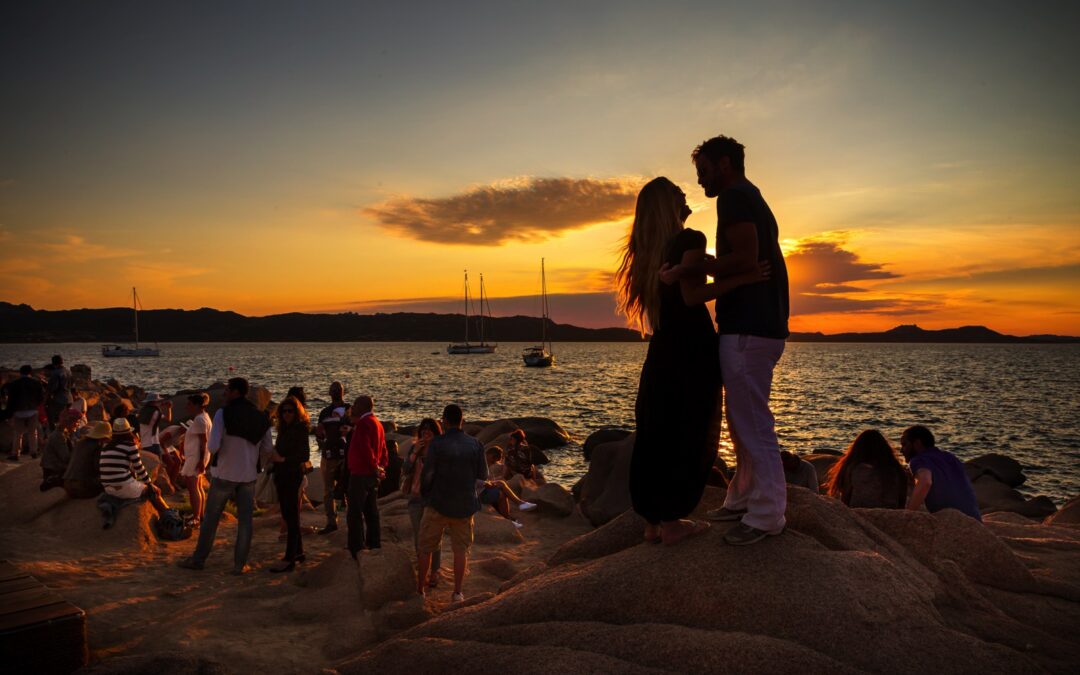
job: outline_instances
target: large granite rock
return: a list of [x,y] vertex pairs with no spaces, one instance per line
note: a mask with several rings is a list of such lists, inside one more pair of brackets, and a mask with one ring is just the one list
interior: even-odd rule
[[519,428],[524,431],[529,444],[544,450],[563,447],[572,442],[570,436],[555,421],[541,417],[518,417],[483,423],[483,427],[478,427],[479,423],[469,428],[469,432],[476,431],[473,435],[487,447],[493,444],[496,439],[502,440],[499,444],[505,446],[505,438],[500,438]]
[[1000,482],[1012,488],[1018,487],[1026,481],[1026,477],[1022,471],[1022,465],[1016,460],[1008,456],[996,453],[990,453],[965,462],[969,477],[974,479],[973,472],[977,475],[988,474]]
[[[486,666],[520,673],[561,672],[952,672],[1073,672],[1080,659],[1080,589],[1069,576],[1050,578],[1032,568],[1027,551],[1038,550],[1041,529],[1057,531],[1053,550],[1080,569],[1080,538],[1065,540],[1072,528],[1006,526],[1029,530],[1023,556],[978,522],[953,512],[857,511],[803,489],[790,488],[787,533],[745,548],[723,545],[721,524],[702,536],[673,547],[640,543],[640,525],[629,514],[564,546],[545,570],[533,571],[487,602],[445,613],[338,665],[341,674],[391,671],[403,663],[429,673],[458,672],[461,663],[481,659]],[[697,513],[721,504],[724,491],[709,488]]]
[[631,434],[621,440],[600,444],[594,448],[588,471],[575,487],[575,495],[582,512],[594,526],[602,525],[631,508],[629,489],[629,470],[635,435]]
[[979,507],[984,514],[1002,511],[1017,513],[1027,517],[1042,519],[1056,512],[1056,506],[1049,498],[1042,496],[1028,498],[1006,484],[999,481],[991,473],[986,473],[977,477],[972,483]]
[[526,500],[538,504],[538,514],[563,517],[571,515],[574,511],[575,503],[573,495],[565,488],[560,485],[552,483],[545,483],[535,487],[530,486],[525,488],[521,497]]
[[1080,497],[1074,497],[1059,510],[1045,519],[1046,524],[1061,525],[1080,525]]
[[611,428],[604,428],[592,432],[587,438],[583,446],[583,454],[586,461],[591,461],[592,452],[598,446],[602,444],[621,440],[633,432],[625,429]]

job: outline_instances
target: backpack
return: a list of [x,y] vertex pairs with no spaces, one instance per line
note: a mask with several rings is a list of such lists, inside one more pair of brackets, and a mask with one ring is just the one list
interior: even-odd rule
[[192,526],[182,518],[177,510],[173,509],[169,509],[160,514],[155,524],[156,532],[160,540],[171,541],[177,541],[187,539],[192,536]]

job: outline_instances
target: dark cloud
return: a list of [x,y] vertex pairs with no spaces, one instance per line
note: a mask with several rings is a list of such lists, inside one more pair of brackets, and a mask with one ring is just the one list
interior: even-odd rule
[[637,193],[644,181],[636,176],[605,179],[541,178],[520,178],[471,188],[459,194],[441,198],[398,197],[364,208],[363,212],[389,231],[402,236],[435,243],[493,246],[512,241],[539,241],[573,230],[599,223],[615,221],[632,216]]
[[939,278],[932,280],[933,286],[956,286],[961,287],[974,285],[1005,284],[1012,286],[1026,286],[1030,285],[1041,286],[1052,284],[1064,285],[1075,288],[1080,282],[1080,264],[1069,264],[984,271],[973,270],[967,274]]

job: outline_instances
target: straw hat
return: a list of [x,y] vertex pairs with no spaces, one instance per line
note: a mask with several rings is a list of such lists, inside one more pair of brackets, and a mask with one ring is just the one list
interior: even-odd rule
[[142,402],[144,404],[152,403],[156,403],[164,400],[163,397],[156,393],[148,393],[145,397]]
[[97,421],[90,424],[86,436],[93,439],[100,440],[111,438],[112,434],[112,427],[107,421]]
[[117,418],[112,424],[111,430],[113,435],[124,435],[131,434],[133,430],[129,421],[125,418]]

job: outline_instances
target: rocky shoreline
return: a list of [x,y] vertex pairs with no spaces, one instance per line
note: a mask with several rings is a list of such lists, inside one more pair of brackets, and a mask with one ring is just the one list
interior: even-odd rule
[[[327,537],[305,536],[307,562],[285,578],[264,573],[282,552],[274,508],[257,518],[251,560],[256,571],[240,579],[226,575],[236,523],[224,522],[206,570],[193,573],[173,565],[192,551],[195,541],[161,542],[154,535],[149,505],[124,508],[114,528],[103,532],[93,500],[70,500],[60,491],[38,492],[38,463],[8,464],[0,476],[0,553],[86,611],[92,659],[88,672],[107,673],[450,672],[477,666],[520,673],[581,672],[1074,672],[1080,662],[1080,503],[1076,498],[1060,509],[1044,497],[1025,498],[1015,489],[1025,481],[1021,465],[1002,455],[986,455],[966,463],[986,518],[984,525],[954,512],[930,513],[848,508],[835,500],[790,487],[787,532],[746,549],[722,545],[723,526],[675,547],[640,543],[643,524],[629,508],[626,475],[634,436],[623,430],[598,430],[583,444],[590,468],[571,492],[557,485],[519,485],[525,497],[542,505],[520,531],[490,512],[479,513],[466,602],[451,605],[447,583],[426,599],[414,595],[412,535],[404,497],[397,492],[381,499],[384,550],[354,563],[344,550],[344,529]],[[540,447],[562,446],[569,439],[556,423],[541,417],[469,424],[467,431],[489,445],[522,426]],[[72,369],[95,415],[126,398],[136,405],[146,392],[117,382],[98,382]],[[708,487],[698,514],[723,502],[723,489]],[[253,387],[253,398],[264,410],[274,410],[269,391]],[[405,450],[411,439],[404,428],[390,432]],[[819,476],[836,456],[815,455]],[[305,511],[304,524],[319,525],[323,515]],[[220,404],[221,386],[209,388],[215,405]]]

